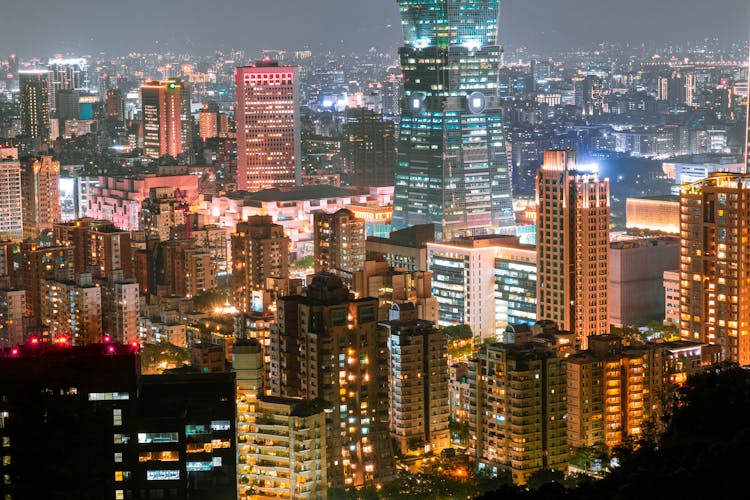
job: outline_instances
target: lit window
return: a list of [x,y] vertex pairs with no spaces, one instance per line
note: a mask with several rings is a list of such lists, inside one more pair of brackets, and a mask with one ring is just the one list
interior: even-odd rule
[[113,425],[116,426],[121,426],[122,424],[122,410],[120,409],[113,409]]
[[122,463],[123,459],[123,454],[120,452],[115,452],[114,455],[114,462],[117,463]]
[[115,500],[124,500],[125,496],[124,495],[124,491],[122,490],[116,490],[115,493]]

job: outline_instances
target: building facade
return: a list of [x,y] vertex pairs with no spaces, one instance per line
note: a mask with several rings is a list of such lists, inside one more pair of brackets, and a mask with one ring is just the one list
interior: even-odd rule
[[23,198],[23,229],[24,239],[36,239],[42,231],[51,231],[54,223],[61,220],[60,192],[59,184],[60,174],[60,162],[52,160],[52,156],[44,156],[23,166],[21,173],[21,187]]
[[403,75],[403,90],[395,184],[393,226],[400,229],[418,224],[435,223],[437,241],[449,240],[456,237],[505,231],[514,225],[509,174],[502,120],[502,103],[498,95],[498,70],[501,54],[498,38],[499,0],[467,4],[462,2],[436,3],[430,0],[400,0],[404,44],[399,53]]
[[190,93],[186,82],[175,78],[170,80],[149,82],[141,86],[142,115],[143,119],[144,153],[148,157],[156,159],[166,155],[176,158],[190,151]]
[[366,237],[364,221],[357,218],[351,210],[342,209],[330,214],[321,211],[314,214],[315,272],[329,271],[342,274],[350,279],[353,273],[363,268],[366,254],[365,245]]
[[0,238],[18,241],[23,238],[22,185],[21,178],[21,165],[18,159],[18,152],[16,148],[0,148]]

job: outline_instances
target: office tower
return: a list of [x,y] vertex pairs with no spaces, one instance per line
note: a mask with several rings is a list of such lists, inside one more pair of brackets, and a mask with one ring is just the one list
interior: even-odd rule
[[750,179],[744,174],[713,173],[703,180],[684,186],[681,191],[680,294],[680,335],[683,339],[721,345],[723,359],[745,365],[750,364],[750,338],[745,333],[745,328],[750,322],[750,307],[746,304],[750,297],[750,281],[743,272],[750,264],[750,251],[748,247],[746,222],[750,216],[747,206],[750,201]]
[[177,78],[167,80],[149,82],[141,86],[142,114],[144,133],[144,154],[155,159],[165,155],[169,155],[175,158],[181,155],[189,155],[191,149],[190,144],[191,139],[190,128],[190,94],[187,83]]
[[378,318],[381,322],[389,320],[392,308],[395,304],[397,310],[403,305],[414,306],[417,318],[434,323],[438,321],[437,299],[432,295],[432,281],[430,272],[418,271],[407,271],[390,267],[385,261],[366,261],[362,269],[353,273],[352,290],[358,297],[373,297],[379,299]]
[[211,255],[203,248],[197,247],[194,239],[173,239],[160,243],[158,252],[160,256],[158,273],[159,295],[174,295],[191,298],[199,293],[216,287],[216,273],[211,264]]
[[285,398],[262,395],[262,376],[263,359],[261,346],[254,340],[239,340],[234,344],[232,365],[236,375],[237,390],[238,492],[240,500],[250,500],[260,495],[287,498],[325,499],[327,491],[326,470],[326,433],[324,405],[319,401],[307,401],[297,398]]
[[24,318],[26,314],[26,294],[25,290],[13,290],[5,288],[0,288],[0,344],[4,347],[14,346],[24,343]]
[[392,231],[388,238],[371,236],[366,239],[366,260],[385,261],[391,267],[403,269],[407,271],[424,271],[428,270],[426,243],[435,241],[435,229],[433,224],[426,224],[414,226],[400,230]]
[[315,272],[328,271],[339,273],[347,277],[364,266],[365,258],[365,222],[359,219],[348,209],[341,209],[333,213],[317,212],[313,215],[314,227],[314,237],[315,247],[314,251],[315,265]]
[[57,107],[57,97],[61,91],[89,90],[89,83],[88,62],[83,58],[55,58],[48,61],[48,67],[50,83],[49,86],[49,94],[50,110],[53,114],[59,111]]
[[537,293],[537,319],[555,321],[564,330],[573,331],[581,340],[581,348],[587,348],[587,336],[609,333],[608,306],[609,240],[609,179],[600,180],[597,173],[578,165],[576,151],[545,151],[544,163],[537,173],[537,264],[538,270]]
[[238,223],[236,231],[231,237],[232,259],[232,282],[234,306],[241,312],[246,313],[252,309],[252,291],[265,290],[267,278],[289,278],[289,249],[290,239],[286,237],[282,226],[272,223],[272,216],[250,216],[247,221]]
[[21,103],[22,135],[41,140],[49,140],[51,131],[50,124],[49,85],[49,72],[45,70],[24,70],[19,72],[19,83]]
[[20,248],[19,267],[11,275],[12,288],[26,290],[26,316],[36,323],[41,319],[42,313],[41,299],[42,293],[41,280],[49,280],[57,278],[64,279],[72,279],[74,268],[74,248],[67,246],[58,246],[48,247],[38,246],[33,242],[23,242]]
[[637,437],[644,432],[644,424],[650,420],[657,421],[662,414],[662,407],[664,368],[663,349],[657,344],[624,348],[621,337],[607,334],[589,337],[589,349],[567,357],[567,388],[568,408],[567,423],[568,445],[573,448],[605,444],[610,447],[619,444],[628,437]]
[[566,364],[552,346],[537,342],[528,342],[517,345],[492,343],[480,347],[477,357],[469,362],[469,396],[470,400],[469,425],[470,432],[469,453],[477,460],[478,468],[494,474],[502,468],[511,472],[514,483],[523,485],[536,470],[547,469],[565,471],[568,464],[566,384]]
[[639,229],[658,232],[671,233],[675,234],[679,233],[680,205],[678,195],[664,195],[660,196],[637,198],[628,197],[626,200],[626,227],[629,229]]
[[588,75],[583,82],[583,114],[590,116],[600,116],[603,112],[604,98],[603,94],[602,79],[593,75]]
[[349,184],[357,186],[393,186],[396,161],[396,138],[394,122],[384,119],[383,115],[365,108],[347,108],[343,133],[342,152],[349,177]]
[[377,300],[372,298],[355,299],[338,277],[324,272],[313,277],[305,296],[295,295],[278,299],[278,324],[271,329],[271,395],[299,397],[309,400],[319,398],[333,404],[333,411],[326,413],[327,443],[327,477],[330,487],[377,485],[394,473],[394,465],[389,432],[388,397],[388,362],[387,339],[383,330],[377,328]]
[[235,117],[237,124],[237,183],[240,190],[256,191],[267,188],[299,185],[301,181],[299,105],[297,93],[298,68],[290,66],[279,66],[277,61],[263,60],[251,66],[238,67],[235,71],[236,100]]
[[611,243],[610,250],[609,303],[609,322],[617,327],[630,326],[644,326],[656,317],[660,317],[665,311],[663,281],[664,272],[678,267],[680,246],[678,237],[664,237],[620,241]]
[[537,281],[536,248],[532,245],[521,244],[517,238],[508,238],[504,244],[499,246],[495,259],[494,271],[495,277],[496,321],[499,328],[509,324],[532,324],[536,322],[537,293],[536,286]]
[[506,231],[514,224],[509,174],[503,129],[502,106],[497,87],[498,71],[501,54],[498,38],[499,0],[479,2],[436,2],[432,0],[399,0],[405,44],[399,51],[404,82],[395,184],[393,227],[400,229],[418,224],[435,223],[437,241],[447,241],[459,236]]
[[220,112],[217,103],[213,102],[204,103],[199,113],[199,134],[202,140],[213,138],[222,138],[227,136],[228,130],[228,118],[227,114]]
[[474,336],[483,339],[493,339],[497,330],[496,316],[494,267],[499,245],[504,243],[508,237],[475,237],[461,239],[448,243],[427,243],[427,254],[428,268],[432,275],[433,294],[438,303],[438,323],[440,327],[459,325],[469,325]]
[[52,160],[52,156],[43,156],[30,163],[23,165],[21,172],[21,187],[23,198],[23,231],[24,239],[36,239],[42,231],[51,231],[54,223],[60,221],[61,215],[59,183],[60,173],[60,162]]
[[120,88],[106,90],[105,103],[105,111],[107,117],[113,119],[118,123],[123,124],[125,117],[125,101]]
[[74,345],[83,345],[102,341],[103,336],[102,327],[102,303],[101,288],[93,284],[91,274],[85,273],[76,276],[75,281],[58,278],[41,281],[41,319],[44,326],[48,327],[53,338],[64,337],[69,338]]
[[23,236],[22,198],[21,183],[21,165],[18,159],[18,152],[16,148],[6,148],[0,147],[0,239],[22,240]]
[[378,327],[386,331],[390,356],[390,431],[398,449],[404,454],[415,451],[420,453],[436,452],[450,446],[450,435],[448,427],[450,413],[448,389],[447,339],[431,322],[417,319],[413,306],[400,311],[393,320],[380,323]]

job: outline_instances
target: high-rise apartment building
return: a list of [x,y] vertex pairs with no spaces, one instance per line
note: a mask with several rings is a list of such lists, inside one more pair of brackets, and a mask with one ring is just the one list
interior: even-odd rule
[[343,132],[342,153],[349,176],[349,184],[359,186],[388,186],[393,185],[395,172],[396,158],[396,135],[394,122],[384,119],[383,115],[365,108],[347,108],[346,113],[346,122]]
[[657,345],[650,345],[624,348],[621,337],[608,334],[589,337],[589,349],[567,357],[567,386],[568,408],[567,423],[568,445],[573,448],[605,444],[610,447],[619,444],[628,437],[637,437],[643,433],[645,423],[650,420],[657,420],[661,416],[664,378],[663,350]]
[[750,267],[749,230],[746,223],[750,218],[750,177],[744,174],[713,173],[703,180],[684,186],[681,191],[680,288],[680,335],[683,339],[721,345],[723,359],[745,365],[750,364],[750,338],[745,332],[750,319],[750,279],[744,270]]
[[431,322],[416,319],[415,310],[401,312],[394,320],[380,323],[379,327],[387,332],[390,357],[390,430],[398,448],[404,454],[415,451],[422,452],[435,452],[450,446],[449,418],[450,414],[448,388],[447,339]]
[[0,147],[0,239],[22,240],[23,234],[22,198],[21,181],[21,165],[18,159],[18,152],[16,148],[6,148]]
[[469,427],[471,435],[468,452],[476,458],[479,469],[495,473],[499,470],[510,470],[515,484],[524,484],[535,471],[546,469],[565,471],[568,465],[566,380],[566,362],[557,353],[553,346],[537,342],[519,344],[487,344],[480,347],[477,357],[469,363],[469,392],[470,396]]
[[584,115],[593,116],[600,116],[603,112],[604,99],[602,79],[600,77],[593,75],[589,75],[582,81],[583,97],[582,102]]
[[234,346],[232,354],[237,386],[238,492],[240,500],[273,497],[325,500],[327,491],[326,464],[326,420],[324,406],[320,400],[307,401],[299,398],[285,398],[262,395],[263,356],[261,347],[256,340],[238,340]]
[[23,242],[20,248],[19,267],[11,275],[12,288],[26,290],[26,315],[36,322],[41,318],[42,312],[41,300],[42,292],[42,280],[50,280],[54,279],[71,280],[74,275],[74,249],[69,246],[55,246],[49,247],[39,246],[33,242]]
[[90,86],[89,80],[88,63],[85,58],[53,58],[48,60],[49,81],[49,96],[50,110],[53,114],[57,111],[57,97],[60,91],[71,91],[88,90]]
[[49,72],[45,70],[24,70],[19,72],[19,83],[21,103],[22,135],[43,140],[49,140],[51,131],[50,124],[49,83]]
[[197,247],[194,239],[173,239],[159,244],[160,262],[160,268],[158,272],[158,276],[160,283],[158,293],[164,295],[174,295],[191,298],[200,292],[211,289],[216,287],[216,273],[211,263],[211,257],[206,249]]
[[199,132],[200,138],[204,141],[213,138],[221,138],[226,137],[229,129],[229,122],[227,114],[220,112],[218,105],[214,102],[204,103],[199,113]]
[[235,115],[237,126],[237,183],[240,190],[256,191],[267,188],[299,185],[301,181],[301,148],[297,87],[298,71],[296,67],[279,65],[277,61],[263,60],[251,66],[238,67],[235,71],[236,101]]
[[581,341],[582,349],[587,347],[587,336],[609,333],[608,288],[609,276],[609,180],[600,180],[597,173],[577,164],[577,156],[574,150],[545,151],[544,163],[537,173],[537,265],[538,269],[537,292],[537,320],[554,320],[562,329],[574,332]]
[[504,137],[501,100],[498,95],[498,69],[502,51],[498,42],[499,0],[440,2],[432,0],[399,0],[405,45],[399,51],[403,76],[404,95],[402,102],[395,185],[393,227],[400,229],[418,224],[435,223],[437,241],[468,235],[507,231],[514,223],[509,172]]
[[252,305],[253,291],[266,290],[266,278],[288,278],[289,272],[289,249],[290,239],[285,235],[283,226],[272,223],[272,216],[250,216],[247,221],[238,223],[236,231],[231,237],[232,259],[232,282],[234,306],[241,312],[246,313],[253,309]]
[[377,328],[377,299],[367,298],[355,299],[338,277],[324,272],[314,277],[304,296],[296,295],[279,298],[278,303],[278,324],[271,329],[271,367],[272,395],[300,397],[309,400],[319,398],[333,405],[332,411],[326,414],[327,442],[327,477],[330,487],[376,485],[394,474],[394,463],[389,432],[388,395],[388,351],[385,331]]
[[4,347],[18,345],[24,343],[24,318],[26,314],[26,294],[25,290],[15,290],[0,288],[0,344]]
[[41,319],[43,324],[49,328],[52,337],[67,337],[76,345],[83,345],[92,343],[101,342],[103,336],[102,329],[102,305],[101,288],[93,284],[91,274],[78,274],[75,281],[58,279],[43,280],[41,284]]
[[532,324],[536,322],[537,305],[536,294],[537,271],[536,260],[536,248],[532,245],[521,244],[517,238],[506,238],[504,243],[498,246],[494,267],[495,283],[496,317],[497,329],[503,328],[510,324]]
[[23,199],[23,233],[24,239],[36,239],[42,231],[51,231],[54,223],[61,221],[60,189],[59,185],[60,173],[60,161],[53,161],[52,156],[42,156],[42,157],[22,166],[21,175],[21,188]]
[[165,81],[152,81],[141,86],[142,115],[144,132],[144,155],[155,159],[165,155],[176,157],[190,152],[191,133],[190,120],[190,94],[187,83],[177,78],[173,78]]
[[366,253],[365,246],[366,234],[364,221],[358,218],[348,209],[341,209],[333,213],[317,212],[313,215],[314,225],[314,237],[315,247],[314,251],[315,265],[315,272],[329,271],[349,276],[364,266]]

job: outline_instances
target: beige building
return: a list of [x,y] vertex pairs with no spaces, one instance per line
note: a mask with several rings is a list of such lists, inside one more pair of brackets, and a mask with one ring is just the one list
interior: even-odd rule
[[506,344],[486,344],[480,347],[477,357],[469,362],[470,405],[469,420],[470,435],[469,454],[475,458],[479,469],[495,473],[501,469],[511,471],[514,483],[523,485],[534,472],[543,469],[566,471],[568,464],[568,449],[566,433],[566,361],[558,356],[554,346],[538,342],[529,342],[518,345]]
[[679,270],[669,270],[663,272],[663,286],[665,298],[664,320],[664,324],[671,325],[679,325],[680,315],[680,274]]
[[365,222],[357,218],[349,209],[342,209],[332,213],[319,212],[314,214],[315,272],[329,271],[347,278],[364,266],[365,258]]
[[599,180],[598,174],[578,165],[576,151],[564,150],[545,151],[543,166],[537,172],[537,262],[538,270],[537,293],[537,319],[555,321],[564,330],[573,331],[581,340],[581,347],[586,349],[588,336],[609,333],[608,291],[609,259],[609,180]]
[[439,451],[450,446],[449,419],[450,415],[447,352],[447,342],[445,336],[429,322],[417,319],[414,309],[407,311],[401,310],[398,319],[380,323],[379,327],[387,332],[390,357],[390,432],[400,452],[404,454],[412,452],[422,453]]
[[626,198],[626,227],[629,229],[635,229],[674,234],[678,234],[680,226],[680,209],[679,196],[675,195],[667,195],[663,196],[659,196],[639,198]]
[[69,337],[74,345],[83,345],[102,341],[102,315],[101,288],[92,284],[92,274],[78,274],[75,281],[49,280],[42,280],[41,313],[42,323],[50,329],[50,334],[54,337]]
[[750,218],[750,176],[743,174],[723,174],[715,173],[705,179],[683,187],[681,191],[680,304],[680,335],[681,339],[721,345],[723,359],[745,365],[750,364],[750,336],[746,333],[750,320],[750,281],[745,270],[750,268],[750,229],[746,223]]
[[653,344],[640,347],[623,347],[622,338],[614,335],[602,335],[589,337],[589,349],[567,357],[567,380],[568,414],[567,419],[568,445],[573,448],[603,444],[611,447],[621,443],[626,437],[638,437],[643,431],[644,422],[650,419],[657,419],[661,416],[664,375],[663,349]]
[[23,166],[21,173],[21,187],[23,198],[23,233],[24,239],[36,239],[42,231],[53,229],[53,224],[61,220],[60,190],[59,192],[60,162],[52,160],[52,156],[43,156],[31,163]]
[[16,148],[4,148],[0,146],[0,238],[18,241],[22,239],[23,235],[22,197],[21,180],[21,165],[18,159],[18,153]]
[[160,272],[160,294],[194,297],[199,292],[211,289],[216,287],[216,275],[215,270],[211,264],[211,255],[204,249],[196,246],[195,239],[175,239],[161,243],[162,257],[163,266]]
[[254,291],[265,290],[267,278],[288,278],[289,272],[289,248],[290,240],[285,235],[283,227],[272,222],[271,216],[251,216],[247,221],[238,223],[236,232],[232,234],[231,240],[232,256],[232,282],[234,306],[241,312],[246,313],[252,309],[252,295]]
[[0,289],[0,342],[5,346],[14,346],[24,343],[24,318],[26,311],[26,294],[25,290],[16,290]]
[[417,318],[434,323],[438,322],[437,301],[432,295],[432,282],[430,273],[414,271],[409,272],[389,267],[386,262],[366,261],[362,269],[353,273],[352,291],[359,297],[373,297],[379,300],[378,320],[383,321],[388,320],[392,304],[404,304],[409,301],[415,306]]

